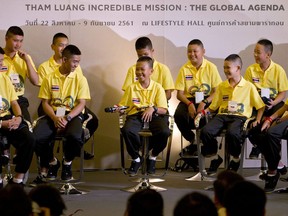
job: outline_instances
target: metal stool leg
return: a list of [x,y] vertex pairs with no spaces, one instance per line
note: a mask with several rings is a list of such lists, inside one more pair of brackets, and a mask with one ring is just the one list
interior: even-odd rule
[[142,147],[142,151],[143,161],[141,170],[142,176],[139,183],[137,185],[130,187],[122,189],[122,191],[131,192],[135,192],[139,190],[148,189],[152,189],[158,191],[164,191],[167,189],[159,187],[150,184],[149,179],[146,168],[146,163],[148,155],[149,137],[153,135],[152,134],[149,130],[143,130],[139,132],[139,134],[143,139]]

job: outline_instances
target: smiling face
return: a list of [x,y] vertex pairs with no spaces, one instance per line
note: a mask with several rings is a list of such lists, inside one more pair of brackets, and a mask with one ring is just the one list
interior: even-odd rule
[[199,66],[201,66],[205,52],[205,49],[202,47],[196,44],[191,44],[193,45],[188,45],[187,52],[187,56],[190,61],[194,67],[199,68]]
[[79,55],[71,55],[69,58],[63,57],[63,67],[65,68],[65,72],[67,73],[75,71],[75,70],[78,66],[80,62],[81,58],[81,56]]
[[228,61],[224,61],[224,72],[227,79],[235,78],[239,77],[240,73],[240,68],[241,68],[239,64],[237,64],[237,62]]
[[264,46],[260,44],[256,44],[254,51],[254,58],[256,63],[261,65],[262,64],[267,63],[265,62],[270,61],[270,56],[271,56],[270,52],[268,52],[266,51]]
[[144,83],[146,81],[150,79],[151,73],[152,75],[153,70],[149,65],[149,63],[144,61],[141,61],[136,63],[136,70],[135,72],[136,76],[138,79],[140,83]]

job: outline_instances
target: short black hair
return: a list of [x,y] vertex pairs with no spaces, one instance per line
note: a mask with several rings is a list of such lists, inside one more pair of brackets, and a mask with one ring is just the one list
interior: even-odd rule
[[162,197],[160,193],[155,190],[150,189],[146,189],[144,190],[139,190],[130,196],[127,202],[127,205],[126,210],[129,216],[163,216],[164,202]]
[[216,207],[213,202],[207,195],[197,192],[193,192],[186,195],[179,200],[176,205],[174,209],[173,215],[176,216],[218,216],[217,210]]
[[152,43],[150,39],[147,37],[141,37],[137,39],[135,43],[135,49],[138,50],[148,48],[151,49],[149,50],[153,49]]
[[3,54],[4,56],[5,52],[1,46],[0,49],[0,54]]
[[62,56],[68,58],[70,58],[71,55],[81,55],[81,52],[77,46],[73,45],[69,45],[65,47],[62,53]]
[[201,40],[197,39],[195,39],[191,40],[188,44],[188,46],[191,45],[197,45],[203,48],[204,48],[204,46]]
[[153,59],[151,57],[147,56],[143,56],[139,57],[140,58],[136,61],[139,62],[147,62],[149,66],[149,68],[153,69]]
[[20,27],[16,26],[11,26],[7,31],[5,36],[8,37],[10,37],[12,35],[17,35],[24,36],[24,32],[23,31]]
[[59,32],[61,33],[56,33],[53,37],[52,43],[55,44],[56,40],[59,38],[64,38],[68,39],[68,36],[66,34]]
[[230,55],[226,57],[224,61],[234,62],[239,64],[241,70],[243,64],[242,61],[241,57],[237,54],[230,54]]
[[236,183],[230,188],[227,191],[224,198],[224,205],[228,214],[231,216],[263,216],[265,212],[265,207],[267,199],[264,190],[255,184],[251,182],[247,181],[241,181]]
[[270,40],[266,39],[262,39],[258,41],[257,44],[263,45],[266,53],[269,53],[271,56],[273,52],[273,44]]

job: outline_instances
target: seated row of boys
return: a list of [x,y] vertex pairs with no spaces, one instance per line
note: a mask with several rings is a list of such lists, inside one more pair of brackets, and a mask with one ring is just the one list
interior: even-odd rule
[[[188,62],[181,67],[176,81],[177,97],[180,101],[174,115],[176,123],[184,138],[194,144],[195,136],[191,129],[195,128],[194,120],[197,115],[213,111],[218,113],[214,119],[202,129],[201,134],[203,145],[201,152],[205,157],[216,157],[211,161],[210,170],[215,172],[223,160],[217,153],[218,147],[216,136],[223,128],[228,127],[225,139],[229,149],[229,153],[232,157],[228,169],[237,171],[240,164],[239,156],[244,139],[241,130],[246,119],[251,117],[253,112],[256,117],[252,125],[253,129],[250,138],[255,146],[261,144],[258,140],[258,135],[267,136],[262,123],[266,124],[265,117],[270,116],[283,105],[282,101],[288,88],[286,74],[282,67],[272,61],[270,57],[273,51],[273,46],[271,42],[265,39],[258,41],[254,51],[256,63],[249,67],[245,75],[246,79],[241,76],[242,62],[241,58],[235,54],[229,55],[224,62],[224,72],[227,80],[222,82],[216,66],[204,58],[205,50],[201,41],[196,39],[189,42],[187,50]],[[167,75],[164,80],[160,67],[164,68],[166,73],[167,68],[154,60],[155,65],[152,67],[150,62],[153,58],[153,49],[151,41],[146,36],[136,40],[136,49],[139,59],[133,69],[129,69],[123,88],[125,92],[118,106],[130,106],[127,110],[127,120],[122,130],[123,135],[127,146],[127,150],[133,160],[128,171],[129,175],[135,175],[142,164],[143,158],[139,155],[140,141],[138,134],[142,127],[143,122],[150,121],[152,135],[151,146],[152,150],[147,162],[147,170],[149,174],[154,174],[157,155],[165,148],[169,134],[167,120],[162,114],[167,114],[167,105],[164,101],[163,92],[158,94],[159,90],[153,90],[155,81],[162,85],[166,93],[166,100],[170,99],[171,91],[173,91],[171,77]],[[280,160],[279,139],[274,145],[273,156],[264,146],[258,147],[264,156],[268,155],[268,171],[263,178],[266,182],[265,187],[266,192],[275,189],[280,174],[285,174],[287,170]],[[260,90],[269,92],[266,98],[260,96]],[[138,81],[131,85],[131,79]],[[125,85],[129,79],[130,85]],[[256,151],[252,150],[251,157]],[[142,111],[141,107],[148,107]]]
[[[26,53],[20,50],[23,42],[24,36],[22,29],[16,26],[12,26],[8,30],[5,37],[6,43],[4,50],[1,47],[1,79],[3,76],[3,83],[0,94],[1,116],[0,122],[2,145],[7,137],[6,145],[1,147],[1,165],[8,162],[8,157],[9,142],[16,147],[16,156],[13,160],[16,164],[15,170],[16,174],[10,183],[17,183],[22,184],[23,177],[30,165],[34,150],[40,159],[41,173],[33,182],[34,184],[41,183],[44,178],[55,178],[61,163],[53,156],[53,138],[58,131],[63,131],[64,141],[64,158],[62,162],[62,170],[61,179],[68,180],[72,178],[71,165],[73,158],[80,155],[80,150],[87,138],[87,134],[83,134],[82,123],[88,118],[88,114],[92,115],[92,120],[86,126],[91,136],[98,127],[98,118],[85,106],[86,100],[90,100],[90,95],[88,83],[79,65],[81,53],[79,49],[73,45],[68,45],[68,39],[65,34],[59,33],[55,35],[51,46],[54,51],[54,55],[47,61],[41,64],[37,73],[33,62],[30,56]],[[42,100],[42,105],[38,110],[39,117],[45,114],[45,117],[40,119],[34,129],[34,136],[32,136],[27,124],[24,124],[24,119],[31,122],[31,120],[28,110],[29,102],[23,95],[25,90],[24,85],[27,76],[30,79],[31,83],[38,86],[41,86],[39,96]],[[0,175],[0,187],[4,186]],[[6,84],[7,79],[11,85]],[[76,73],[72,73],[75,69]],[[22,138],[26,136],[29,138]]]
[[[129,118],[122,130],[127,146],[128,153],[132,156],[133,160],[129,171],[130,174],[136,174],[142,162],[138,153],[140,142],[137,132],[141,129],[142,121],[150,121],[155,119],[159,120],[156,126],[151,122],[150,129],[156,142],[161,144],[154,145],[148,163],[148,173],[155,173],[155,163],[157,155],[164,149],[169,135],[169,130],[167,124],[167,117],[156,116],[152,114],[166,114],[168,106],[167,102],[171,97],[171,93],[174,88],[173,80],[168,67],[156,61],[153,57],[153,48],[150,39],[146,37],[142,37],[137,40],[135,46],[137,54],[139,58],[137,64],[129,69],[123,88],[125,93],[119,105],[130,106],[130,110],[127,110]],[[216,66],[204,58],[205,50],[201,41],[196,39],[191,41],[188,45],[187,54],[189,61],[181,68],[176,82],[177,98],[181,101],[178,106],[175,113],[175,121],[185,139],[193,143],[195,138],[191,128],[195,128],[193,118],[200,112],[210,104],[216,92],[217,86],[222,82]],[[287,88],[287,80],[285,72],[281,67],[270,60],[273,49],[272,43],[267,40],[260,40],[256,45],[254,53],[256,64],[249,67],[246,74],[248,74],[251,67],[251,81],[259,89],[265,87],[269,87],[273,94],[270,99],[268,99],[267,110],[271,110],[276,105],[284,99]],[[22,76],[9,75],[16,90],[24,89],[23,79],[26,75],[33,81],[34,74],[32,69],[33,63],[30,56],[20,50],[23,39],[23,32],[18,34],[20,27],[11,27],[17,32],[6,34],[6,43],[11,38],[12,49],[10,53],[14,50],[14,56],[10,56],[10,60],[25,59],[26,63],[26,73]],[[79,56],[79,52],[72,55],[63,56],[62,50],[68,43],[68,38],[63,34],[58,34],[59,37],[54,36],[52,48],[56,54],[45,64],[50,66],[42,66],[44,69],[50,67],[56,69],[60,67],[61,60],[67,59],[61,63],[65,69],[65,62],[71,70],[81,70],[76,60],[75,65],[70,65],[66,60],[73,56]],[[40,155],[41,175],[38,180],[48,176],[52,178],[56,177],[59,166],[58,160],[53,156],[53,152],[49,151],[45,151],[45,144],[36,144],[36,153]],[[51,108],[51,98],[45,98],[47,93],[40,90],[44,112],[54,120],[54,125],[58,128],[62,128],[67,124],[67,120],[75,119],[73,117],[81,115],[81,112],[72,113],[68,115],[60,109],[56,113],[60,112],[65,118],[54,117],[58,106],[67,101],[65,99],[58,101]],[[71,162],[76,155],[76,149],[71,148],[63,163],[63,167],[70,166],[62,172],[63,179],[67,179],[71,178]],[[236,163],[235,168],[239,161],[237,153],[241,144],[240,139],[233,143],[238,146],[231,153],[233,157],[232,161]],[[53,94],[58,92],[62,89],[59,84],[53,85],[47,81],[46,85],[52,87],[48,91],[52,91]],[[78,107],[78,112],[82,106],[81,99],[79,103],[71,105],[71,101],[67,102],[68,112]],[[250,109],[246,110],[244,105],[244,109],[236,110],[237,115],[249,117]],[[33,83],[40,83],[44,76],[49,73],[44,70],[41,74],[41,65],[38,72],[40,81],[34,80]],[[228,109],[228,101],[233,99],[224,94],[223,101],[226,105],[225,111]],[[51,134],[45,134],[46,140],[42,140],[42,143],[49,143],[51,138]],[[218,155],[218,159],[212,160],[211,165],[218,163],[216,169],[220,166],[220,160]],[[134,107],[143,107],[141,106],[149,107],[141,113]],[[165,103],[163,99],[163,93],[159,85],[164,88]],[[264,77],[264,71],[273,71]],[[216,154],[215,149],[206,155]],[[227,62],[233,62],[237,60],[228,58]],[[240,73],[242,65],[236,65]],[[73,137],[79,145],[79,138]],[[259,104],[255,103],[255,107],[259,108]],[[203,152],[205,152],[206,145],[204,144]],[[152,80],[157,82],[150,82],[150,74]],[[137,80],[140,82],[130,85]],[[54,128],[49,132],[55,133]],[[142,58],[142,56],[147,56],[151,58]],[[44,125],[48,127],[49,122]],[[5,52],[8,48],[6,44]],[[78,77],[83,77],[76,73]],[[23,104],[19,99],[19,104]],[[258,124],[254,122],[254,127]],[[131,124],[133,127],[131,134]],[[89,98],[88,93],[85,97]],[[246,78],[249,80],[249,74]],[[259,124],[261,120],[257,119]],[[24,118],[30,119],[29,116]]]

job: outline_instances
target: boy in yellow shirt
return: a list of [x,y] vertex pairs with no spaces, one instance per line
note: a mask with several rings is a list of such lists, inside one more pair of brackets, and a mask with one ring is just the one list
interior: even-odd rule
[[[174,89],[174,83],[169,68],[165,65],[157,61],[153,58],[154,52],[153,46],[151,40],[147,37],[139,37],[135,43],[135,47],[138,58],[142,57],[143,56],[148,56],[153,59],[153,74],[151,75],[151,79],[161,84],[165,91],[166,96],[168,101],[171,97],[171,94]],[[122,89],[124,92],[128,87],[128,86],[137,81],[138,79],[135,72],[136,68],[136,65],[132,65],[129,69],[126,76]]]
[[[154,175],[155,171],[156,158],[159,153],[163,151],[167,144],[167,140],[170,134],[167,118],[164,116],[167,112],[167,100],[164,89],[161,85],[150,78],[153,72],[153,59],[147,56],[142,56],[137,60],[136,67],[136,75],[138,80],[127,88],[118,106],[130,106],[126,111],[127,115],[126,121],[121,131],[125,140],[127,150],[129,154],[133,159],[130,167],[128,171],[129,175],[136,175],[144,159],[139,155],[139,149],[141,145],[140,138],[138,133],[142,128],[144,122],[149,122],[149,128],[153,134],[150,140],[149,146],[152,150],[147,162],[147,172]],[[147,109],[142,110],[143,106]]]
[[38,75],[34,63],[29,55],[21,49],[23,42],[24,38],[24,34],[21,28],[17,26],[11,26],[7,31],[5,36],[5,40],[6,44],[4,50],[5,50],[4,61],[4,65],[8,67],[7,75],[9,76],[14,86],[16,93],[18,97],[18,102],[21,109],[23,115],[25,119],[31,122],[29,111],[28,113],[29,102],[25,96],[24,98],[25,88],[25,82],[27,77],[33,85],[38,85]]
[[43,111],[47,114],[39,120],[33,131],[36,139],[36,148],[35,150],[40,159],[41,174],[34,180],[32,184],[37,184],[45,182],[45,178],[52,179],[56,179],[60,163],[53,153],[53,147],[50,145],[57,131],[62,131],[64,138],[64,158],[62,162],[62,167],[61,180],[70,180],[72,177],[72,172],[71,167],[73,159],[77,156],[84,142],[82,135],[82,124],[84,120],[83,113],[85,107],[86,101],[90,99],[90,94],[87,80],[84,76],[74,73],[80,62],[81,52],[75,45],[67,45],[63,51],[62,56],[63,60],[61,66],[54,72],[45,77],[40,88],[39,96],[42,100]]
[[199,122],[199,117],[206,113],[218,111],[218,114],[207,124],[202,129],[200,135],[203,145],[201,152],[204,157],[217,156],[218,146],[216,138],[217,134],[226,126],[227,130],[225,136],[225,144],[228,149],[228,153],[232,156],[232,160],[230,161],[228,169],[236,171],[238,170],[240,164],[240,160],[239,156],[241,152],[241,147],[244,140],[241,130],[246,119],[251,117],[253,108],[254,107],[258,110],[256,120],[252,123],[254,127],[260,122],[265,108],[265,105],[257,91],[256,87],[251,83],[247,81],[241,76],[242,60],[237,54],[230,54],[224,61],[224,72],[227,78],[227,80],[219,84],[216,91],[212,102],[209,107],[199,113],[195,119],[195,125],[198,120]]
[[[12,144],[16,148],[17,152],[17,157],[14,177],[7,183],[12,184],[16,184],[20,185],[24,187],[23,180],[25,174],[29,168],[32,160],[34,150],[35,140],[33,134],[29,130],[27,126],[24,122],[20,107],[17,101],[18,98],[13,86],[9,78],[5,73],[8,67],[4,66],[3,67],[4,51],[0,46],[0,138],[0,152],[7,150],[6,145]],[[0,158],[0,190],[3,186],[3,181],[1,178],[3,158]],[[3,156],[5,160],[6,155],[3,155]],[[8,139],[5,141],[4,137]],[[6,158],[7,162],[8,164],[8,158]]]

